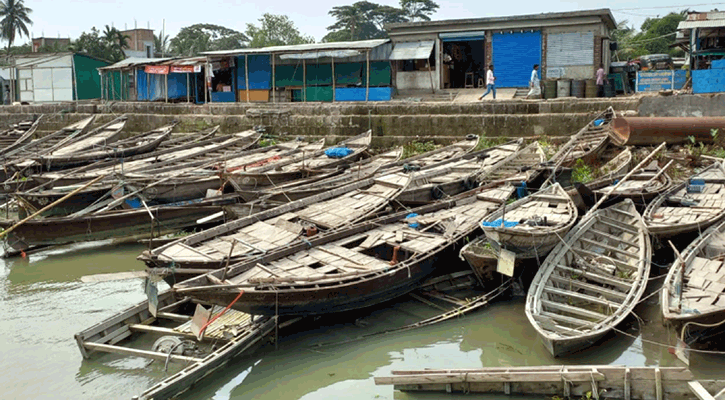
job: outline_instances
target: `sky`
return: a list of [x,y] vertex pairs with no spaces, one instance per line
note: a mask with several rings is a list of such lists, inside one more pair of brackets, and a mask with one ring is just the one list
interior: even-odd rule
[[[25,5],[33,10],[30,16],[34,23],[30,29],[33,37],[69,37],[75,40],[83,31],[87,32],[94,26],[100,30],[106,25],[112,25],[120,29],[132,29],[136,23],[138,27],[149,27],[158,33],[165,24],[166,33],[172,39],[183,27],[199,23],[216,24],[244,32],[247,23],[259,24],[259,18],[265,13],[288,15],[302,34],[311,35],[319,42],[327,32],[326,27],[336,22],[327,12],[335,6],[352,4],[357,0],[314,0],[310,1],[288,0],[268,0],[252,3],[224,0],[205,0],[201,1],[179,0],[173,1],[125,0],[25,0]],[[610,8],[617,22],[624,20],[638,28],[647,17],[663,16],[672,11],[679,11],[686,7],[705,12],[715,8],[725,8],[725,3],[701,3],[696,0],[685,0],[679,6],[675,0],[615,0],[603,2],[592,0],[568,1],[547,1],[519,0],[511,3],[505,2],[473,0],[445,1],[437,0],[440,8],[431,18],[436,20],[485,17],[582,10],[587,9]],[[382,5],[399,6],[399,0],[369,0]]]

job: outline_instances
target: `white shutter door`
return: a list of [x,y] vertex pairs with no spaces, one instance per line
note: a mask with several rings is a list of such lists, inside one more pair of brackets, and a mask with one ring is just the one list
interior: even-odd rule
[[546,56],[547,64],[547,68],[554,67],[574,66],[593,65],[594,59],[594,39],[593,32],[575,32],[573,33],[559,33],[547,35],[547,51]]

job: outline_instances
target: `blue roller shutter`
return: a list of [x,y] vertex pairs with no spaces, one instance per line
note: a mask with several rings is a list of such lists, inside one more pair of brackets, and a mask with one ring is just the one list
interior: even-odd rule
[[494,71],[497,87],[527,87],[531,73],[532,68],[534,64],[541,64],[541,34],[538,30],[534,32],[506,33],[494,33],[492,42]]

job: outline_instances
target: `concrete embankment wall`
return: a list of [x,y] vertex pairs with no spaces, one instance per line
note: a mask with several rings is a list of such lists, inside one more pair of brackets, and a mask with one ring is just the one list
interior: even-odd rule
[[199,105],[131,102],[96,104],[55,104],[24,106],[0,106],[0,128],[27,118],[34,114],[46,114],[40,128],[44,132],[50,132],[93,114],[97,115],[97,123],[109,121],[116,116],[124,114],[128,115],[127,132],[140,132],[178,120],[178,131],[193,132],[218,124],[222,133],[230,133],[262,125],[272,134],[297,136],[326,137],[335,140],[371,129],[374,133],[374,147],[383,147],[416,139],[447,142],[471,133],[491,137],[567,136],[575,132],[598,112],[610,106],[619,111],[628,111],[648,116],[725,116],[725,96],[680,95],[667,97],[659,96],[606,99],[561,99],[546,101],[526,101],[516,100],[478,103],[412,102],[309,104],[288,103],[275,105],[238,103]]

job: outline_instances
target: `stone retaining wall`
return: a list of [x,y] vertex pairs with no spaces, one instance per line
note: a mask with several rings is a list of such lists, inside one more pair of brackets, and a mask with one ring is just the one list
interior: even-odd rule
[[44,132],[52,132],[93,114],[97,115],[96,123],[104,123],[121,114],[128,115],[126,131],[132,133],[145,131],[178,120],[177,132],[193,132],[218,124],[222,133],[235,132],[264,125],[271,134],[298,136],[327,137],[334,141],[372,128],[375,138],[372,146],[378,147],[407,142],[415,138],[445,142],[470,134],[485,135],[491,137],[524,137],[540,135],[563,136],[575,132],[598,112],[611,105],[618,111],[637,110],[639,100],[634,98],[618,99],[572,99],[538,102],[516,100],[476,103],[429,102],[423,103],[411,102],[311,104],[248,104],[242,103],[198,105],[133,102],[35,105],[29,106],[0,106],[0,128],[25,119],[34,114],[45,114],[40,130]]

